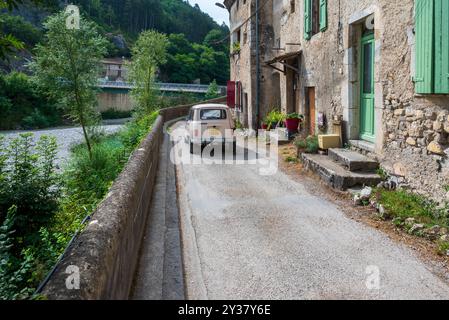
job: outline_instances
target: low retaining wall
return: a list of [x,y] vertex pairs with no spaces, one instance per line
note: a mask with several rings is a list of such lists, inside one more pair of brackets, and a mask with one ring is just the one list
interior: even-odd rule
[[[99,206],[92,216],[91,220],[82,233],[76,238],[68,249],[65,255],[43,288],[42,294],[49,299],[62,299],[67,300],[76,299],[128,299],[138,260],[138,256],[144,229],[149,212],[153,188],[158,167],[159,151],[164,133],[163,128],[164,123],[186,115],[192,105],[185,105],[161,110],[160,115],[155,122],[151,131],[138,148],[133,153],[123,171],[114,183],[106,198]],[[219,103],[226,102],[226,97],[207,101],[207,103]],[[76,287],[79,279],[79,288]]]

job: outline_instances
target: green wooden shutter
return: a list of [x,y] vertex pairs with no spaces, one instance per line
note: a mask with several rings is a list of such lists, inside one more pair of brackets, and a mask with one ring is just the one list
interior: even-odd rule
[[311,21],[312,14],[311,10],[312,10],[311,0],[304,0],[304,36],[306,40],[307,40],[311,39],[312,27],[312,19]]
[[415,22],[416,44],[416,73],[414,79],[416,93],[424,94],[429,93],[433,93],[434,85],[433,86],[434,47],[433,43],[434,41],[434,0],[415,0]]
[[327,0],[320,0],[320,9],[319,13],[320,21],[320,31],[322,31],[322,32],[326,30],[328,25],[328,17],[327,4]]
[[436,94],[449,94],[449,0],[436,0],[435,3],[435,77],[434,75],[435,91]]

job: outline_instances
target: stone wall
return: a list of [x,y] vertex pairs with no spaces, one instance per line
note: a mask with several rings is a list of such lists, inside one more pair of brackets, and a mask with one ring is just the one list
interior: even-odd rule
[[[273,21],[275,37],[281,37],[281,47],[285,47],[285,52],[291,52],[299,49],[287,43],[300,43],[301,55],[301,73],[299,78],[300,102],[297,111],[305,114],[306,87],[316,87],[316,111],[325,113],[329,122],[334,116],[342,116],[344,120],[345,141],[359,140],[360,104],[360,79],[359,58],[361,31],[368,17],[374,17],[375,33],[375,119],[376,137],[374,142],[367,148],[368,143],[353,148],[379,160],[384,168],[390,173],[403,177],[404,182],[413,190],[431,197],[438,201],[447,199],[445,188],[449,183],[449,165],[446,159],[449,152],[449,95],[416,95],[412,79],[415,73],[414,0],[395,1],[383,0],[351,0],[338,2],[328,1],[328,27],[326,31],[316,34],[308,41],[304,39],[303,5],[305,1],[296,1],[295,13],[290,12],[290,1],[280,1],[272,8],[275,14]],[[281,97],[283,109],[287,111],[289,79],[281,73]]]
[[[69,247],[65,255],[43,288],[42,294],[49,299],[77,300],[82,299],[128,299],[138,259],[138,255],[145,226],[149,212],[153,187],[158,167],[159,151],[163,136],[163,127],[165,122],[187,115],[192,105],[185,105],[161,110],[160,115],[155,122],[151,131],[138,148],[133,153],[123,171],[114,183],[106,197],[93,214],[90,221],[84,230]],[[70,276],[77,277],[75,271],[79,271],[80,289],[69,289],[66,285],[66,281],[70,281]],[[207,103],[219,103],[226,102],[226,97],[207,101]]]

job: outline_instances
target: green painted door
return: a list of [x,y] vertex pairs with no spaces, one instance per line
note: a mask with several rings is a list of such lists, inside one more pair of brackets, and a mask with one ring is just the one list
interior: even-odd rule
[[374,63],[375,47],[374,34],[372,33],[362,37],[361,50],[361,96],[360,119],[360,138],[367,141],[374,142],[375,136],[375,112],[374,108],[375,104],[374,83]]

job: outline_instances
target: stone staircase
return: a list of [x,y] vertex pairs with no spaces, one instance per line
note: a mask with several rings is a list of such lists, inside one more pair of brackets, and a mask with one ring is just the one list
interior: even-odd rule
[[334,188],[340,190],[346,190],[358,186],[374,186],[381,182],[382,178],[376,172],[379,167],[379,163],[360,154],[354,151],[338,148],[340,149],[329,149],[328,155],[303,154],[302,158],[306,168],[316,173],[328,184]]

